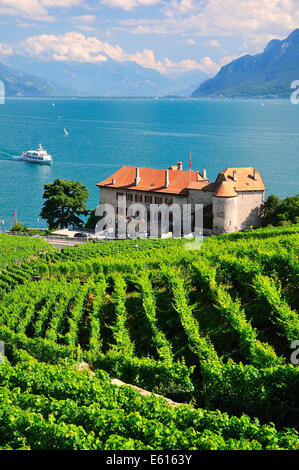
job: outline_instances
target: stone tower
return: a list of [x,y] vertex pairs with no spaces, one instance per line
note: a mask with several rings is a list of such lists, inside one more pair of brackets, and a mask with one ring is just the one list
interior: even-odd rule
[[233,183],[227,181],[223,181],[219,186],[213,195],[213,229],[214,233],[229,233],[234,232],[238,230],[238,195],[234,189]]

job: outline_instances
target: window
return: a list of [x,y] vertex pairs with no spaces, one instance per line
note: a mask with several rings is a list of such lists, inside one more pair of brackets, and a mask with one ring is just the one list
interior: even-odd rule
[[145,196],[145,203],[152,203],[152,196]]
[[121,197],[125,194],[117,192],[116,194],[116,198],[118,201],[119,197]]
[[142,202],[143,198],[142,199],[142,195],[138,194],[136,194],[135,197],[135,202]]
[[133,201],[133,194],[129,193],[126,193],[126,200],[129,201]]
[[162,204],[162,197],[155,197],[155,203],[158,204]]
[[173,201],[172,198],[165,198],[165,203],[168,205],[172,205]]

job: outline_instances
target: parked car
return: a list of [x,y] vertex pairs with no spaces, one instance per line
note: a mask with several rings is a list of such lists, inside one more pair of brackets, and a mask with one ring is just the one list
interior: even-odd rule
[[82,233],[78,232],[74,234],[74,238],[88,238],[88,234],[86,233]]

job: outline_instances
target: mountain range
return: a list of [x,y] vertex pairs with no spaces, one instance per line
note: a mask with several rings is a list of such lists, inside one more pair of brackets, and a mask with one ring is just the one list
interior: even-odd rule
[[299,80],[299,29],[295,29],[285,40],[279,40],[275,39],[269,42],[267,46],[263,52],[253,56],[249,55],[245,55],[221,68],[221,69],[215,77],[207,80],[203,83],[193,92],[192,97],[217,98],[221,97],[234,98],[240,97],[247,98],[285,98],[290,96],[290,85],[292,81]]
[[60,96],[68,93],[69,91],[48,80],[43,79],[39,77],[14,70],[1,63],[0,64],[0,80],[4,83],[6,96],[19,97],[35,97],[56,96]]
[[145,68],[132,61],[128,62],[118,62],[110,59],[105,62],[91,63],[86,62],[58,61],[39,61],[16,55],[10,58],[10,65],[15,69],[21,70],[51,81],[68,90],[73,90],[72,94],[82,96],[154,96],[168,91],[172,84],[170,80],[155,70]]
[[135,97],[142,96],[147,97],[173,95],[184,97],[205,98],[285,98],[290,96],[290,85],[292,81],[299,79],[299,29],[295,29],[285,40],[272,39],[262,53],[253,56],[245,55],[222,67],[215,77],[207,79],[207,75],[199,70],[196,70],[169,78],[155,70],[143,67],[133,61],[119,62],[109,59],[105,62],[95,63],[85,63],[66,61],[44,61],[19,55],[13,55],[6,58],[5,64],[0,63],[0,79],[4,82],[7,96],[40,97],[53,96],[118,96]]
[[[118,62],[111,59],[100,63],[85,63],[66,61],[42,61],[15,54],[8,59],[6,65],[0,64],[0,79],[6,84],[6,96],[30,96],[34,97],[70,95],[75,96],[122,96],[135,97],[142,96],[146,97],[161,96],[170,93],[188,97],[198,84],[206,79],[207,75],[200,71],[195,71],[183,74],[171,80],[155,70],[143,67],[132,61]],[[186,89],[191,83],[195,83],[190,89]]]

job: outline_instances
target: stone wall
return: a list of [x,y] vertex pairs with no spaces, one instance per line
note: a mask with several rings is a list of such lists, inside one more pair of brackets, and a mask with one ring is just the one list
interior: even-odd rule
[[250,227],[256,227],[260,226],[260,221],[259,212],[264,200],[264,191],[255,191],[239,192],[237,197],[222,198],[213,196],[213,192],[193,190],[190,190],[188,196],[166,194],[153,192],[154,193],[112,188],[101,188],[100,199],[102,203],[108,203],[116,208],[118,203],[117,196],[117,192],[125,194],[132,194],[133,201],[127,200],[127,207],[135,203],[135,195],[142,195],[143,199],[142,204],[144,204],[149,212],[151,203],[145,203],[145,196],[152,196],[152,204],[155,204],[155,197],[162,197],[162,203],[165,203],[165,198],[171,198],[173,204],[178,204],[182,209],[184,204],[190,203],[194,207],[195,204],[201,204],[205,207],[213,204],[213,233],[228,233],[243,230]]
[[213,192],[209,191],[189,190],[188,201],[193,206],[196,204],[202,204],[204,207],[209,205],[212,204],[212,200]]
[[[135,201],[135,195],[143,196],[141,205],[142,203],[146,208],[148,212],[150,209],[150,205],[155,203],[155,197],[162,197],[162,203],[165,204],[165,198],[171,199],[173,204],[178,204],[183,211],[183,205],[188,203],[187,196],[175,195],[169,194],[144,192],[140,191],[135,191],[123,189],[105,188],[101,188],[100,193],[100,201],[102,204],[107,203],[111,205],[116,208],[118,203],[117,192],[121,193],[125,196],[130,193],[134,199],[132,201],[128,200],[126,202],[128,207],[132,204],[139,203]],[[148,202],[147,204],[145,201],[145,196],[152,197],[152,203]]]
[[243,230],[247,228],[260,226],[261,222],[260,220],[259,213],[261,207],[264,201],[264,191],[251,191],[249,192],[238,192],[238,207],[237,211],[238,213],[237,218],[237,222],[238,230]]

